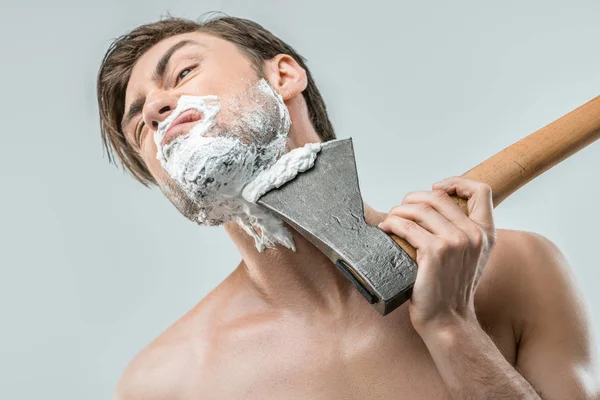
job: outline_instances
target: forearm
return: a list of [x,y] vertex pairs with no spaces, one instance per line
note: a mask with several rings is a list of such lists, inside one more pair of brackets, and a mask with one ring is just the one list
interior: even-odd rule
[[476,321],[468,323],[464,321],[441,329],[432,329],[421,334],[445,384],[454,399],[517,399],[540,400],[541,398],[530,384],[507,362],[493,342]]

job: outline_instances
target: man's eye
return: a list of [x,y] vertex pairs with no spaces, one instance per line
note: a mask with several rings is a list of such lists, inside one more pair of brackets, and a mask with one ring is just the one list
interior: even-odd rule
[[191,72],[192,68],[187,68],[183,70],[179,73],[176,83],[180,83],[178,82],[183,79]]

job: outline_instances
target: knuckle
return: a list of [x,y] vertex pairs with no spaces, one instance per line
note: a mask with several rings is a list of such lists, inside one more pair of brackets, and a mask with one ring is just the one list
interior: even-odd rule
[[448,247],[452,249],[458,249],[466,247],[469,242],[467,235],[463,233],[456,233],[452,238],[448,239]]
[[403,219],[402,222],[404,228],[408,231],[413,230],[416,228],[417,228],[417,224],[413,221],[411,220]]
[[492,189],[490,185],[486,183],[482,182],[478,182],[478,186],[477,188],[479,192],[486,196],[487,196],[491,197],[492,191]]
[[396,222],[398,219],[398,217],[396,215],[388,214],[385,218],[383,222],[386,224],[391,225],[396,224]]
[[426,213],[432,211],[433,209],[430,204],[424,203],[420,203],[417,208],[419,212],[424,213]]
[[406,204],[408,201],[409,203],[412,197],[413,197],[415,192],[410,192],[406,194],[403,199],[402,204]]
[[447,192],[443,190],[437,189],[435,190],[433,190],[432,193],[434,198],[439,200],[447,198],[448,196]]
[[401,209],[402,205],[397,205],[393,207],[392,207],[388,213],[388,215],[394,215],[399,213]]

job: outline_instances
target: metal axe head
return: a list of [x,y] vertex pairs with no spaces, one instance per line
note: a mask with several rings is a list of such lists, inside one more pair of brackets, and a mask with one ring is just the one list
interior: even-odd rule
[[364,218],[363,202],[360,192],[353,148],[351,138],[324,143],[313,167],[279,188],[270,190],[259,199],[258,203],[272,211],[299,232],[324,253],[378,311],[384,316],[409,299],[416,277],[417,265],[390,237],[377,227],[367,225]]

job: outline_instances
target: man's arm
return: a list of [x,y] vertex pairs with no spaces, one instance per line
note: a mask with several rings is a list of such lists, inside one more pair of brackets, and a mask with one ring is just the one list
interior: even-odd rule
[[[418,270],[409,305],[411,322],[426,344],[441,376],[453,397],[463,399],[513,398],[520,399],[544,399],[597,399],[598,395],[592,344],[582,302],[577,298],[568,274],[567,263],[556,247],[539,235],[514,232],[520,237],[502,248],[496,247],[497,237],[493,219],[492,192],[490,185],[461,177],[452,177],[432,185],[433,190],[408,193],[400,206],[393,207],[379,227],[408,241],[416,250]],[[490,264],[496,271],[493,280],[500,283],[487,285],[493,289],[488,297],[503,300],[511,323],[517,330],[517,367],[523,371],[522,375],[508,363],[480,326],[474,299],[480,289],[486,266],[495,252],[499,260]],[[449,195],[456,195],[466,200],[466,215]]]
[[463,322],[465,323],[443,327],[422,336],[441,376],[453,398],[458,399],[518,399],[537,400],[541,398],[532,385],[509,364],[489,337],[477,323]]
[[585,304],[581,298],[571,276],[570,268],[566,259],[557,247],[546,238],[535,234],[528,234],[522,245],[528,253],[530,264],[519,279],[529,281],[528,289],[522,284],[522,295],[525,303],[520,307],[522,330],[520,338],[517,368],[530,382],[540,390],[544,399],[599,399],[600,395],[595,345]]
[[467,321],[433,329],[422,335],[441,375],[454,398],[467,399],[533,399],[556,400],[600,399],[595,361],[595,351],[584,304],[577,294],[569,273],[568,263],[555,245],[542,236],[525,232],[510,232],[513,236],[508,246],[499,241],[497,251],[512,265],[504,266],[501,279],[506,279],[504,289],[495,295],[503,296],[514,317],[513,322],[518,334],[517,366],[515,370],[506,360],[489,337],[478,324]]

